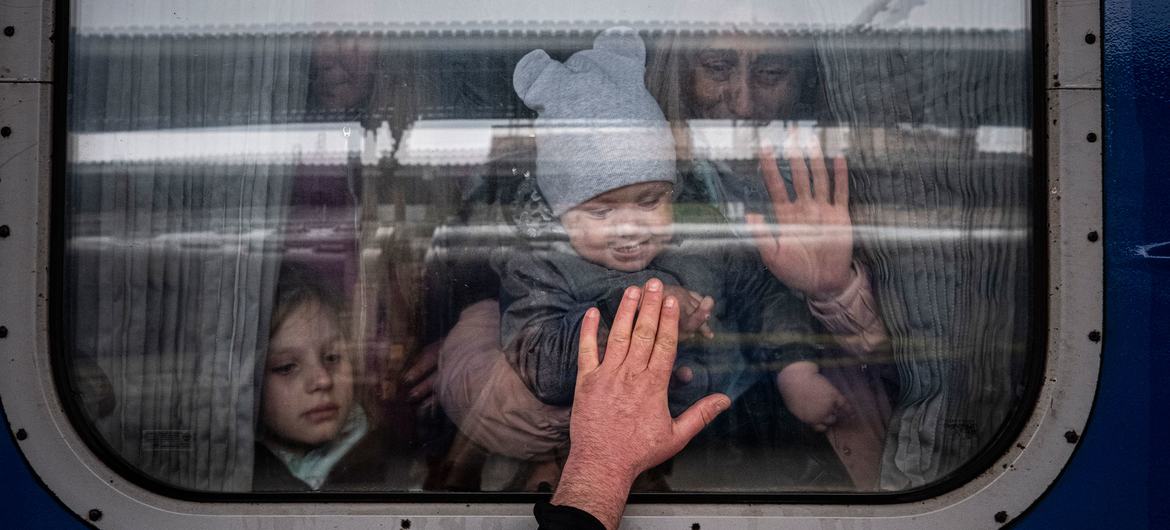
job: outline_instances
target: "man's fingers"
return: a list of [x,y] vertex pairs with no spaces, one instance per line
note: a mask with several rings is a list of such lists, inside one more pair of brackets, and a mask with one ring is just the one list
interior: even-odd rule
[[638,306],[642,296],[642,289],[637,286],[631,286],[626,289],[611,326],[607,342],[606,353],[604,361],[606,365],[619,366],[623,363],[629,348],[634,324],[634,318],[638,311]]
[[599,311],[595,308],[589,308],[583,318],[579,337],[578,358],[578,376],[595,370],[599,364],[599,358],[597,338],[600,318]]
[[849,199],[849,176],[845,158],[842,156],[836,156],[833,161],[834,169],[833,173],[834,179],[834,204],[838,206],[847,206]]
[[661,314],[653,347],[650,357],[647,361],[648,370],[661,373],[664,379],[668,378],[673,368],[677,352],[679,328],[679,318],[680,312],[677,299],[672,296],[666,298],[662,305]]
[[[641,371],[646,369],[651,353],[655,345],[655,338],[659,331],[659,317],[661,312],[664,295],[664,286],[660,280],[652,278],[646,284],[644,289],[640,308],[627,355],[622,365],[633,371]],[[670,297],[675,300],[674,306],[677,312],[677,299]]]
[[674,420],[674,434],[676,438],[676,445],[679,450],[721,413],[730,407],[731,401],[729,397],[720,393],[716,393],[704,397],[690,407]]

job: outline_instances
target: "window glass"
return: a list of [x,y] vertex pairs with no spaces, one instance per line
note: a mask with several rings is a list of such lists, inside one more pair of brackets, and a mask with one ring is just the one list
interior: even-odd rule
[[109,457],[164,485],[201,492],[302,491],[535,491],[555,485],[566,454],[579,320],[589,306],[611,315],[623,287],[659,277],[684,306],[684,332],[668,403],[675,414],[711,391],[728,393],[735,404],[675,458],[637,479],[637,492],[781,493],[902,491],[940,482],[987,448],[1024,398],[1036,351],[1035,182],[1030,6],[1021,0],[880,2],[858,0],[561,2],[278,2],[79,0],[72,6],[65,150],[62,375],[78,421]]

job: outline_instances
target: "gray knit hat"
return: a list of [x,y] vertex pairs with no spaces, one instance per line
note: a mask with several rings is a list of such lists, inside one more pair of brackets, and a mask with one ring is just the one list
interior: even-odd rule
[[558,217],[570,209],[602,193],[633,184],[648,182],[675,182],[675,152],[673,138],[658,104],[645,88],[644,79],[646,50],[641,39],[633,29],[620,27],[606,30],[594,39],[593,48],[575,53],[563,64],[554,60],[543,50],[534,50],[523,57],[516,66],[513,79],[514,88],[526,105],[536,111],[537,180],[540,191]]

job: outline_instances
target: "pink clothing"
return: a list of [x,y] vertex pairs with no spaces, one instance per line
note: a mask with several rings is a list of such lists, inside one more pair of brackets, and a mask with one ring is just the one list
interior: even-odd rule
[[508,362],[499,345],[500,312],[497,300],[486,300],[475,303],[463,310],[457,323],[440,346],[438,372],[438,398],[446,413],[465,436],[491,453],[527,460],[547,458],[548,454],[567,446],[570,408],[545,405],[534,396]]
[[822,374],[837,388],[853,407],[854,413],[839,420],[825,433],[858,490],[877,490],[880,473],[880,465],[888,422],[891,414],[891,401],[875,370],[869,369],[866,363],[870,361],[873,353],[890,340],[879,315],[866,269],[858,263],[854,263],[854,279],[842,294],[834,299],[808,302],[810,312],[827,327],[841,347],[858,359],[823,360],[820,364]]
[[[497,300],[486,300],[471,305],[462,312],[458,321],[439,349],[439,399],[445,411],[464,435],[490,452],[518,459],[540,459],[567,446],[570,408],[546,405],[536,398],[509,364],[499,346],[499,308]],[[891,412],[890,401],[874,370],[866,369],[865,360],[886,340],[886,332],[876,309],[866,270],[855,263],[856,276],[844,293],[832,300],[809,302],[810,310],[833,333],[842,347],[857,358],[821,360],[821,371],[850,402],[855,414],[840,419],[825,433],[858,490],[876,490],[886,426]]]

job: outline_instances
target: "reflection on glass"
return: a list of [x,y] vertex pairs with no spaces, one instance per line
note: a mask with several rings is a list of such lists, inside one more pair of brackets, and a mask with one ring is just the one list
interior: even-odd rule
[[79,1],[71,40],[66,196],[64,368],[82,420],[109,454],[161,483],[198,491],[520,491],[554,487],[567,451],[577,329],[586,307],[612,312],[623,287],[655,277],[683,302],[685,332],[669,396],[674,412],[710,391],[731,394],[735,405],[676,458],[639,478],[635,491],[753,492],[898,491],[942,480],[987,447],[1022,398],[1033,360],[1032,260],[1031,53],[1027,3],[975,6],[956,0],[929,0],[898,12],[851,1],[732,6],[521,4],[490,6],[445,0],[399,10],[357,2],[277,13],[245,5],[137,10]]

